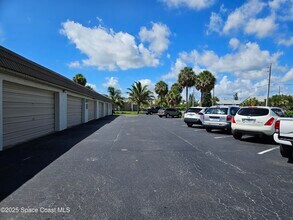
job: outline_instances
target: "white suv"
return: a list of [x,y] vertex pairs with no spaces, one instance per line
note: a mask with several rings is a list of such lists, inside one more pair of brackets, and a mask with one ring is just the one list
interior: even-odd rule
[[187,125],[188,127],[192,127],[193,124],[199,124],[201,125],[203,121],[203,117],[204,113],[207,108],[205,107],[190,107],[186,112],[184,115],[184,121]]
[[279,117],[285,117],[284,111],[280,108],[274,107],[254,106],[252,107],[244,107],[240,109],[232,120],[232,131],[234,139],[241,139],[244,134],[253,135],[266,136],[270,136],[272,137],[275,131],[274,127],[275,123]]

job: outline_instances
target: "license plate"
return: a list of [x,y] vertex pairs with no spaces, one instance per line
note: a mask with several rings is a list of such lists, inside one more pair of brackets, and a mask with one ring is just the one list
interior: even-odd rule
[[220,121],[220,119],[218,118],[210,118],[210,121]]
[[242,122],[247,124],[251,124],[255,122],[255,119],[242,119]]

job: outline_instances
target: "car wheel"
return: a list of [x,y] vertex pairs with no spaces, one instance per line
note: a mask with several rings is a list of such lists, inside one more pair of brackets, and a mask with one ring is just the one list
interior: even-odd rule
[[280,145],[280,152],[282,156],[283,157],[288,158],[292,158],[293,156],[293,152],[292,147],[285,145]]
[[187,125],[188,127],[192,127],[192,124],[188,123]]
[[182,114],[180,114],[179,113],[178,118],[181,118],[182,116]]
[[170,114],[168,114],[167,113],[166,118],[170,117]]
[[152,115],[152,112],[150,112],[150,115]]
[[159,115],[160,118],[163,118],[161,117],[163,116]]
[[213,130],[210,128],[206,128],[207,133],[208,132],[211,132]]
[[234,134],[233,132],[233,137],[238,140],[241,140],[242,136],[242,134],[237,132],[235,132]]

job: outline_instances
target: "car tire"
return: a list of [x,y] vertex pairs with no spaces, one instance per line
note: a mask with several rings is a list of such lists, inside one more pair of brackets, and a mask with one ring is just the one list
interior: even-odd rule
[[152,115],[152,112],[148,113],[151,115]]
[[234,138],[238,140],[241,140],[242,136],[242,134],[238,132],[234,132],[233,135]]
[[212,130],[211,128],[206,128],[206,131],[210,133]]
[[161,117],[163,116],[159,115],[160,118],[163,118]]
[[168,114],[167,113],[166,118],[169,118],[170,116],[170,114]]
[[182,114],[180,114],[179,113],[178,118],[181,118],[182,116]]
[[293,156],[293,151],[291,146],[284,145],[280,145],[280,152],[282,156],[283,157],[287,158],[291,158],[292,160]]
[[188,127],[192,127],[192,124],[188,123],[187,124]]

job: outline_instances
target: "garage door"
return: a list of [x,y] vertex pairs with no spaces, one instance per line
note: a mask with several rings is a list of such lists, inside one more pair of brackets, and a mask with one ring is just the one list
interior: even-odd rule
[[95,102],[91,100],[89,100],[88,103],[88,118],[89,122],[90,120],[94,120],[95,118]]
[[68,96],[67,99],[67,127],[71,127],[75,125],[81,124],[82,122],[82,99],[77,97],[72,96]]
[[42,136],[49,133],[54,132],[55,128],[55,119],[54,96],[54,92],[48,91],[13,83],[3,81],[3,143],[4,147],[12,145]]
[[99,104],[99,116],[100,118],[104,116],[104,105],[101,101]]

